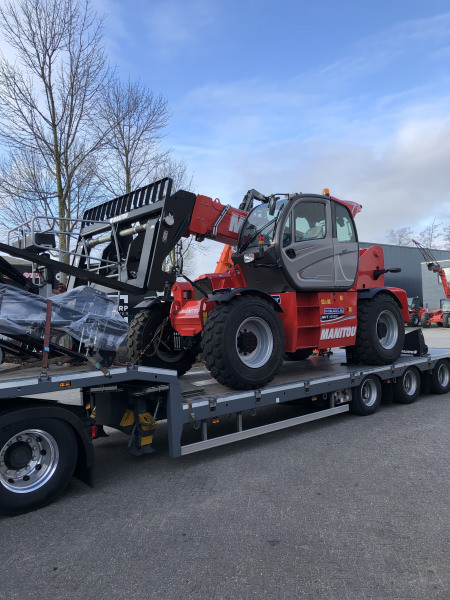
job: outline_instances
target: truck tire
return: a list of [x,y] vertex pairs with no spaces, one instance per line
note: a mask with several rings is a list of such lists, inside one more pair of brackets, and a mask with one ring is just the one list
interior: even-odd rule
[[429,320],[430,318],[430,314],[428,313],[424,313],[421,318],[420,322],[420,326],[423,328],[427,328],[431,325]]
[[395,300],[387,294],[381,293],[372,298],[360,300],[358,304],[358,325],[355,345],[347,349],[347,358],[348,362],[359,364],[379,365],[390,364],[396,361],[400,355],[403,347],[405,333],[405,329],[401,312]]
[[17,421],[0,429],[0,515],[15,515],[25,513],[48,504],[61,494],[73,474],[77,460],[78,447],[74,431],[69,424],[59,419],[51,418],[42,418],[24,419],[18,414]]
[[403,404],[409,404],[414,402],[419,396],[421,389],[421,380],[420,371],[415,367],[407,367],[401,376],[397,378],[394,384],[394,401]]
[[305,360],[312,354],[313,350],[313,348],[307,348],[303,349],[300,349],[294,352],[286,352],[284,356],[284,359],[288,361],[298,361]]
[[148,309],[140,310],[131,322],[126,344],[127,348],[127,360],[133,364],[176,370],[179,376],[185,374],[192,366],[196,360],[196,354],[193,350],[182,348],[179,344],[180,338],[171,325],[169,320],[170,304],[157,304]]
[[379,378],[374,375],[369,375],[364,378],[360,385],[353,390],[352,399],[349,405],[349,412],[363,416],[367,416],[375,413],[378,409],[381,403],[381,384]]
[[437,394],[443,394],[448,392],[450,388],[450,362],[446,359],[442,359],[438,361],[433,369],[431,376],[431,392]]
[[202,338],[203,357],[209,371],[220,383],[234,389],[251,389],[260,387],[272,380],[282,364],[285,343],[282,322],[271,305],[263,298],[247,295],[234,297],[230,302],[217,304],[210,313],[206,322]]

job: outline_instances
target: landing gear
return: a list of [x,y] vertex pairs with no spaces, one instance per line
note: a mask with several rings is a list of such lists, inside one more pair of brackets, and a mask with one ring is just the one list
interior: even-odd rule
[[363,299],[358,302],[358,326],[355,346],[347,349],[347,361],[351,363],[370,364],[374,365],[391,364],[399,357],[403,347],[405,333],[403,319],[399,308],[395,300],[387,294],[381,293],[371,299]]
[[183,347],[181,338],[171,325],[169,318],[170,304],[157,304],[148,309],[143,309],[137,313],[131,324],[127,338],[127,359],[134,364],[176,370],[179,376],[187,372],[195,362],[197,353],[192,349]]
[[235,389],[250,389],[260,387],[272,380],[282,364],[284,349],[284,335],[281,321],[269,302],[259,297],[242,295],[234,297],[230,302],[217,304],[207,319],[202,338],[203,356],[207,367],[213,376],[222,384]]

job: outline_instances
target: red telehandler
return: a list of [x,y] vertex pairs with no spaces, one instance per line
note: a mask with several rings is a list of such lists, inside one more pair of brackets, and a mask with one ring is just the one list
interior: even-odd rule
[[421,252],[428,269],[428,270],[437,274],[442,284],[446,299],[441,299],[440,303],[441,305],[439,309],[435,309],[431,311],[425,311],[421,316],[420,323],[421,327],[429,328],[432,324],[436,324],[439,326],[450,327],[450,289],[445,272],[433,255],[430,249],[424,247],[420,243],[413,239],[413,242]]
[[[0,249],[35,262],[46,272],[63,271],[70,275],[69,289],[88,282],[101,290],[117,290],[124,294],[139,294],[146,298],[135,307],[137,311],[130,325],[127,344],[128,360],[133,363],[176,370],[179,375],[186,373],[201,354],[211,374],[221,383],[235,389],[259,388],[273,379],[286,355],[293,360],[304,360],[316,350],[345,347],[348,362],[377,365],[394,363],[401,353],[405,337],[404,326],[410,319],[406,291],[384,286],[384,273],[400,271],[385,268],[382,248],[378,246],[360,250],[354,220],[362,206],[332,197],[326,189],[322,194],[282,193],[266,196],[252,189],[248,192],[238,209],[209,197],[180,190],[171,194],[171,179],[164,179],[90,209],[84,214],[70,266],[49,258],[47,252],[53,230],[24,237],[22,225],[18,240],[0,245]],[[215,273],[206,274],[193,281],[182,273],[181,260],[169,270],[164,269],[165,258],[183,239],[190,236],[199,241],[211,239],[232,247]]]

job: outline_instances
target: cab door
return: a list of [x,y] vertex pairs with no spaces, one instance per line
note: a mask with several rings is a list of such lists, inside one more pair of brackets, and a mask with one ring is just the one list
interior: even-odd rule
[[348,289],[352,287],[357,277],[359,261],[359,248],[356,231],[353,220],[347,208],[337,202],[333,202],[332,206],[333,212],[334,230],[333,234],[335,285],[337,289]]
[[332,214],[330,201],[326,198],[310,196],[302,198],[294,202],[281,226],[280,247],[281,264],[286,278],[294,290],[320,290],[333,289],[335,285],[335,276]]

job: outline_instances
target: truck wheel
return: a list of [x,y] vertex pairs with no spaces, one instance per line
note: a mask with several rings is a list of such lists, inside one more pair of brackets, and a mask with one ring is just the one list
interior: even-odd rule
[[229,302],[216,305],[209,315],[204,328],[202,340],[203,354],[208,370],[222,384],[235,389],[250,389],[260,387],[272,380],[282,364],[285,342],[282,324],[277,314],[267,301],[259,297],[242,295],[234,298]]
[[408,323],[408,326],[413,327],[417,327],[419,324],[419,318],[417,313],[414,312],[410,314],[410,319]]
[[450,387],[450,362],[446,359],[440,359],[436,364],[432,372],[431,379],[431,389],[432,393],[439,394],[443,394],[449,391]]
[[312,353],[313,352],[313,348],[308,348],[304,349],[300,349],[294,352],[286,352],[284,355],[284,359],[288,361],[299,361],[307,359]]
[[394,401],[400,403],[409,404],[415,401],[419,397],[421,386],[421,378],[419,370],[415,367],[407,367],[401,376],[397,378],[396,382],[394,384]]
[[3,428],[0,432],[0,514],[9,515],[21,514],[50,503],[64,490],[74,472],[77,459],[77,442],[72,428],[66,422],[52,418],[40,418],[29,420],[20,420],[20,414],[16,423]]
[[349,405],[349,409],[351,413],[366,416],[373,414],[377,411],[381,403],[381,384],[379,378],[374,375],[368,375],[357,388],[354,388],[353,392],[352,399]]
[[431,325],[429,320],[430,318],[430,314],[428,313],[424,313],[421,318],[420,323],[421,327],[423,328],[427,328]]
[[196,359],[196,354],[193,350],[182,348],[180,335],[172,328],[169,318],[170,304],[157,304],[148,309],[143,309],[137,313],[130,325],[127,341],[127,358],[129,362],[146,366],[176,370],[180,377],[192,367]]
[[358,301],[358,325],[355,345],[347,350],[347,358],[349,362],[364,364],[380,365],[393,363],[399,357],[403,347],[405,332],[403,320],[399,307],[393,298],[386,294],[379,294],[371,299],[366,299]]

